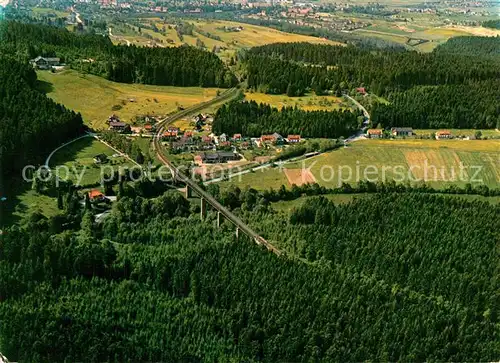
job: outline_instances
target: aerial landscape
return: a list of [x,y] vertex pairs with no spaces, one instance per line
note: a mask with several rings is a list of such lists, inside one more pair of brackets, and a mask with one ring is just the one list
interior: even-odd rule
[[219,0],[192,0],[0,0],[0,362],[336,362],[387,361],[494,362],[500,360],[500,10],[496,0],[342,0]]

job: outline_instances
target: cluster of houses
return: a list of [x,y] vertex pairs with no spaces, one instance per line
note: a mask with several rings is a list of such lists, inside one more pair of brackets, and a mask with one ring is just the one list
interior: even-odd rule
[[[410,136],[414,135],[413,129],[408,127],[394,127],[390,129],[390,134],[395,137]],[[383,138],[384,136],[384,130],[382,129],[368,129],[366,135],[369,138]]]
[[[408,127],[393,127],[390,131],[390,135],[394,137],[399,137],[414,136],[415,134],[412,128]],[[366,135],[369,138],[375,139],[384,137],[384,129],[368,129]],[[437,140],[444,139],[449,139],[453,138],[451,131],[447,130],[440,130],[435,133],[435,137]]]
[[170,141],[170,147],[175,151],[200,151],[214,149],[229,149],[236,146],[242,149],[246,149],[254,146],[259,147],[263,147],[267,145],[275,145],[294,144],[298,143],[302,140],[300,135],[289,135],[285,138],[277,133],[267,135],[263,135],[259,138],[243,138],[242,134],[236,133],[231,137],[224,133],[218,136],[211,135],[209,136],[197,136],[191,131],[185,131],[181,136],[179,129],[170,125],[162,135],[163,141]]
[[117,132],[126,134],[133,133],[138,134],[142,133],[146,134],[150,134],[154,133],[156,129],[155,125],[156,121],[151,119],[148,117],[145,118],[145,124],[141,126],[132,126],[129,124],[120,120],[119,117],[113,114],[108,118],[107,122],[109,130]]

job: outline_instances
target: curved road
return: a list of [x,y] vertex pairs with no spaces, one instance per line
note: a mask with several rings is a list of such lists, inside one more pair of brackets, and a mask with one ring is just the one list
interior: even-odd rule
[[259,245],[264,245],[270,251],[279,256],[284,253],[255,232],[238,217],[222,205],[212,196],[199,186],[196,182],[192,180],[173,165],[161,151],[161,135],[165,127],[177,120],[190,114],[200,111],[208,106],[227,100],[236,96],[238,89],[234,88],[224,92],[223,94],[207,102],[193,106],[164,119],[160,122],[160,126],[157,133],[154,138],[153,147],[158,157],[171,171],[174,178],[184,183],[209,204],[240,230],[255,241]]

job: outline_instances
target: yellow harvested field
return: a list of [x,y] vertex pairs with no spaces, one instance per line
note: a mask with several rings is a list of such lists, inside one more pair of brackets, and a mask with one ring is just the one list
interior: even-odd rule
[[300,186],[306,184],[311,184],[316,182],[316,180],[314,176],[309,170],[305,169],[285,169],[284,171],[290,185],[295,185]]
[[[343,44],[321,38],[288,33],[265,27],[235,22],[225,21],[194,21],[193,23],[204,31],[219,36],[223,42],[232,47],[238,48],[249,47],[280,42],[308,42],[320,44]],[[237,27],[239,26],[244,28],[240,31],[224,31],[223,27]]]
[[40,87],[46,91],[48,96],[70,109],[81,113],[86,124],[95,129],[106,129],[106,120],[111,114],[115,114],[126,122],[131,122],[136,115],[166,115],[176,111],[179,106],[186,107],[212,99],[216,96],[217,88],[186,87],[154,86],[135,84],[127,84],[112,82],[100,77],[82,74],[72,70],[68,70],[58,73],[54,73],[41,71],[36,74],[41,82]]
[[[445,154],[435,150],[418,150],[416,151],[405,151],[404,154],[412,175],[418,179],[426,179],[430,178],[434,181],[454,181],[458,180],[461,160],[460,159],[456,152],[451,152],[446,159]],[[468,177],[467,170],[464,170],[464,175]]]
[[445,28],[452,30],[467,33],[469,33],[469,35],[482,36],[486,36],[493,37],[500,36],[500,30],[482,27],[462,26],[454,25],[450,25]]
[[245,95],[245,99],[249,101],[253,101],[260,103],[268,104],[279,109],[286,107],[297,107],[307,111],[320,110],[325,111],[343,109],[348,109],[349,105],[343,103],[341,98],[333,96],[317,96],[313,94],[309,94],[299,97],[289,97],[285,95],[273,95],[262,93],[247,92]]
[[[156,17],[137,19],[142,25],[140,33],[137,26],[128,23],[126,27],[121,24],[110,24],[113,29],[112,41],[116,44],[132,44],[143,46],[154,46],[165,47],[187,45],[196,46],[200,45],[199,40],[206,50],[211,50],[216,46],[219,50],[217,54],[224,59],[229,59],[239,49],[280,42],[307,42],[319,44],[341,45],[345,44],[317,37],[288,33],[265,27],[229,21],[216,20],[182,19],[183,22],[194,25],[193,35],[184,35],[181,41],[175,29],[176,25],[170,20],[163,20]],[[159,30],[158,33],[148,28],[153,25]],[[211,35],[206,37],[207,32]],[[238,32],[237,27],[241,27]]]

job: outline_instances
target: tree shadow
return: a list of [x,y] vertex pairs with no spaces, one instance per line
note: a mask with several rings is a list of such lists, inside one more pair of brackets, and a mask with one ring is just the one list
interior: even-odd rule
[[57,165],[65,164],[66,162],[73,161],[77,158],[76,157],[80,151],[88,147],[91,147],[96,140],[93,137],[89,136],[88,137],[84,137],[72,143],[67,145],[61,149],[56,152],[51,158],[49,166],[53,168]]
[[52,83],[40,80],[37,80],[36,85],[37,86],[35,86],[37,90],[45,94],[51,93],[54,89],[53,85]]

